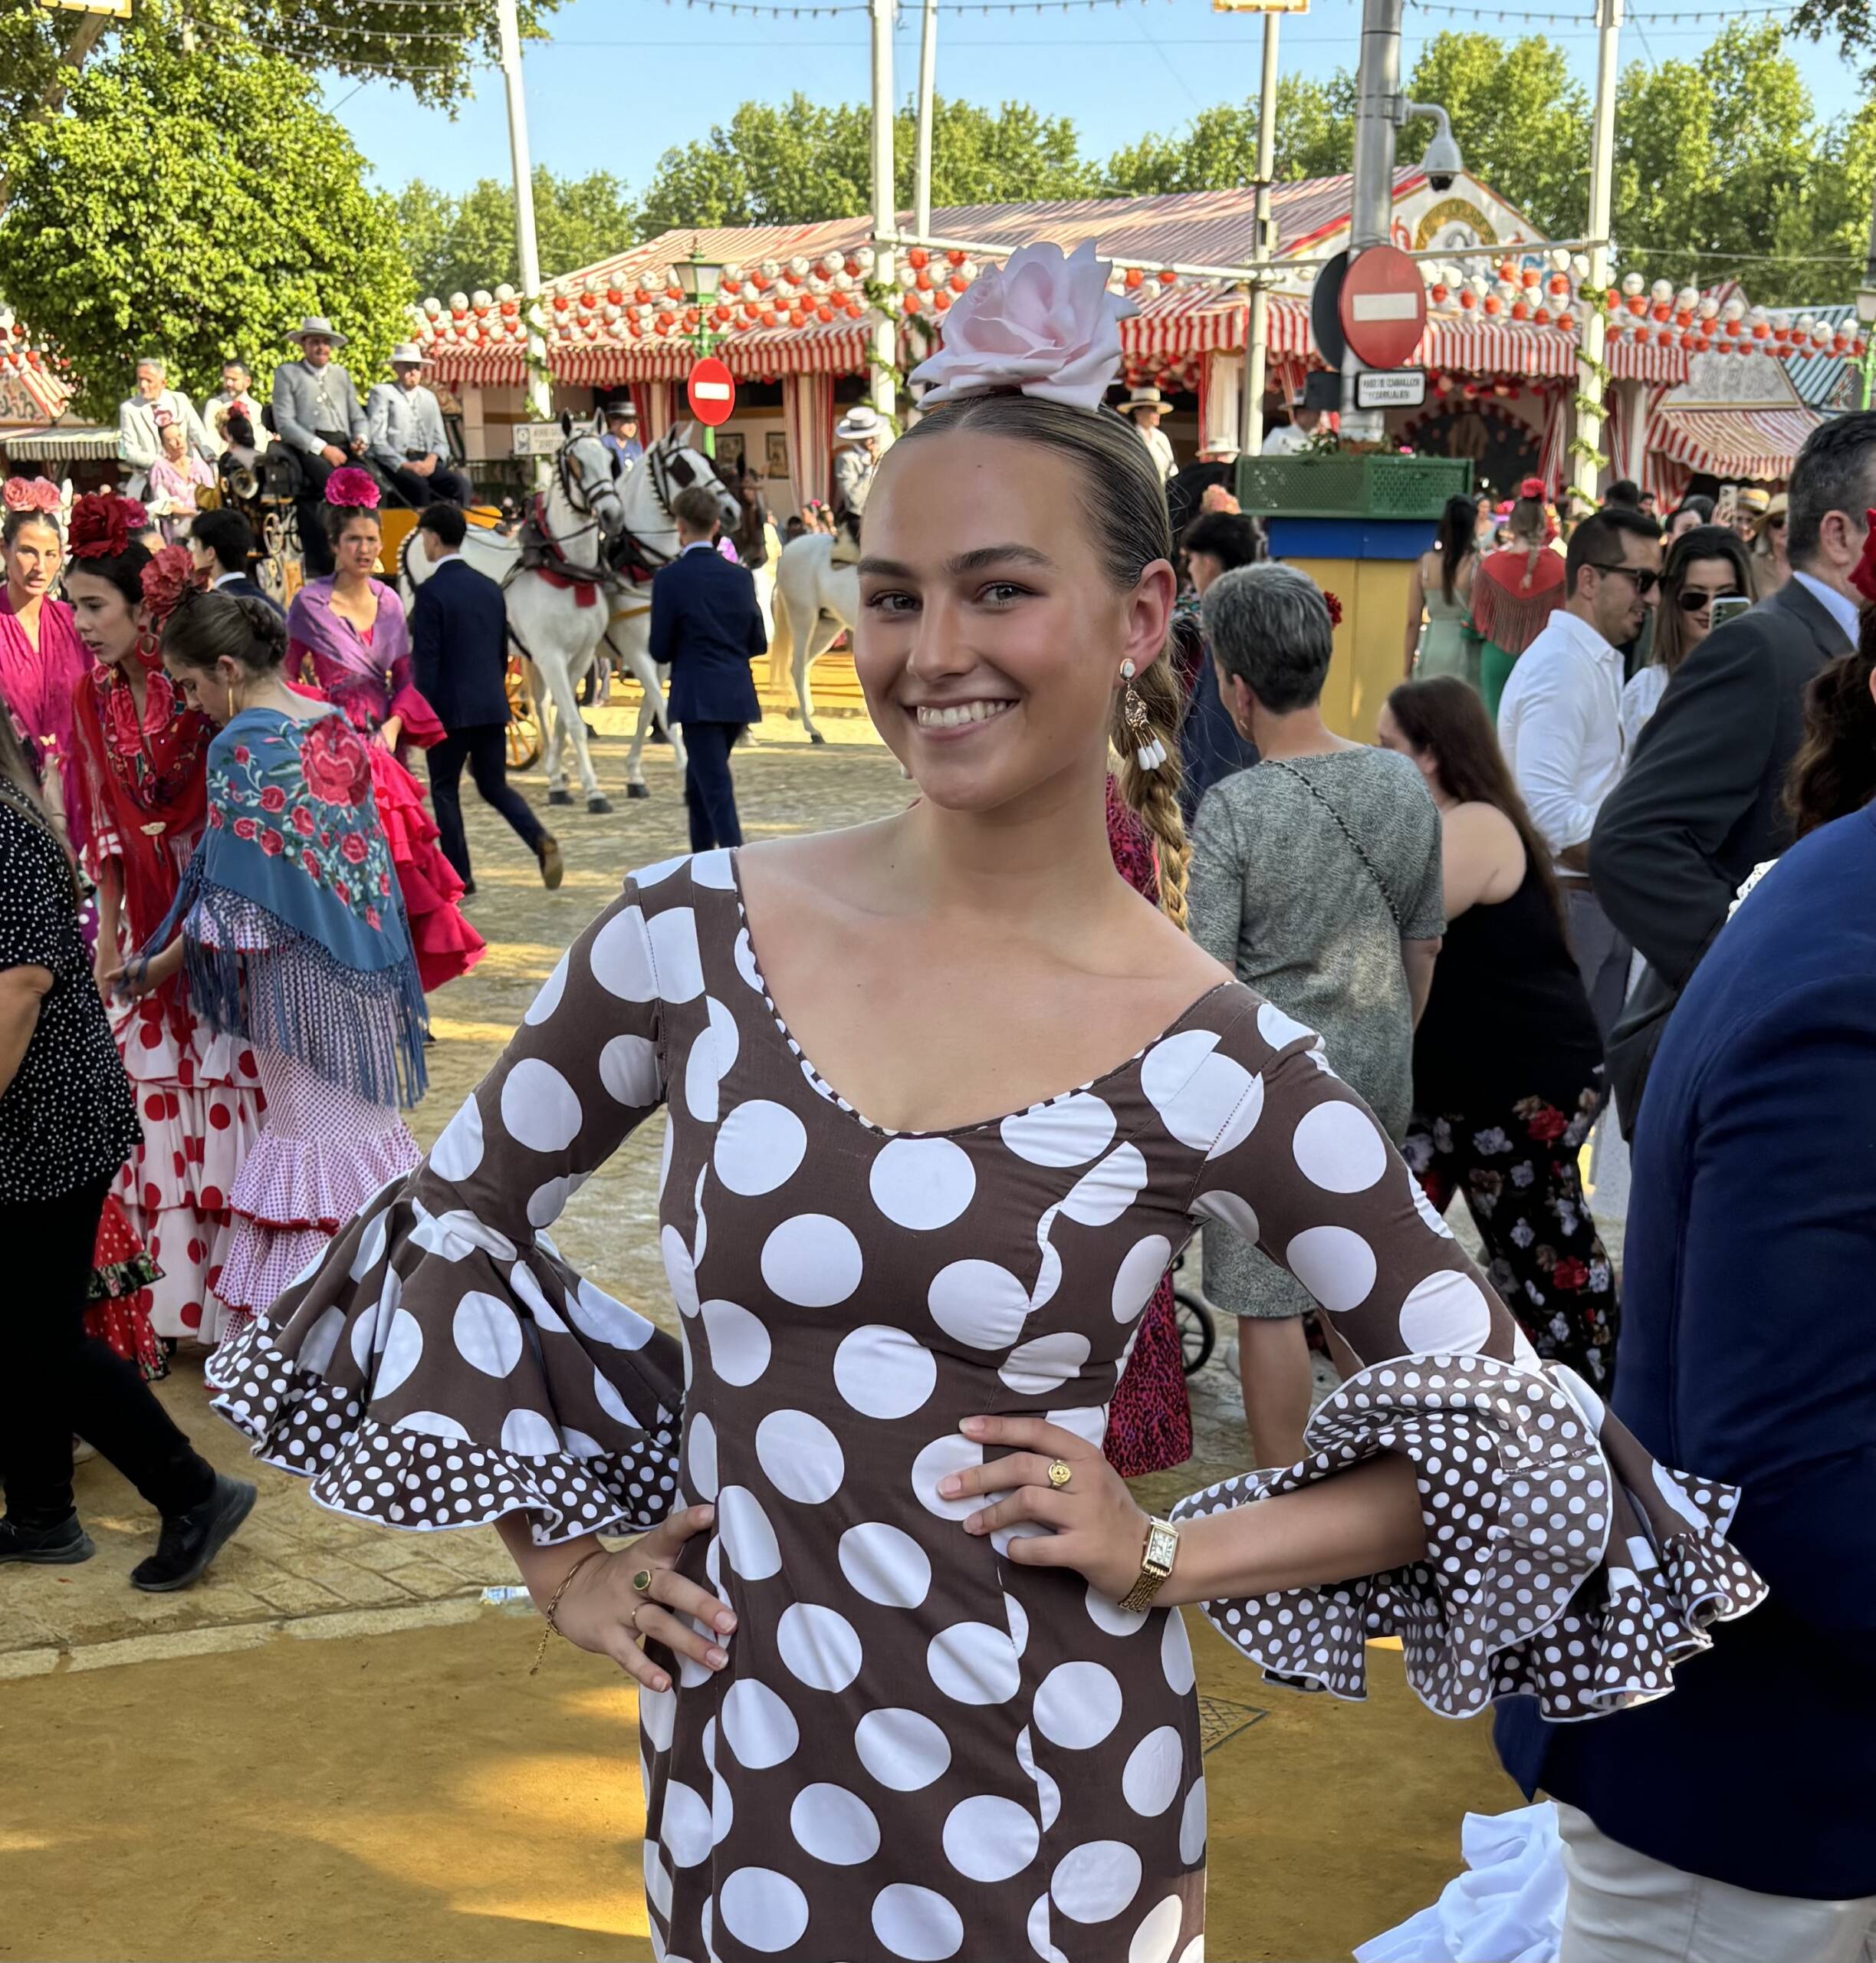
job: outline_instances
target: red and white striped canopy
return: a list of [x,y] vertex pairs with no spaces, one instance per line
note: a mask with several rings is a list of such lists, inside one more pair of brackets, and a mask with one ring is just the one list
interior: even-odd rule
[[1786,477],[1805,439],[1823,419],[1807,408],[1738,408],[1703,409],[1667,406],[1658,410],[1649,431],[1649,447],[1671,460],[1726,479],[1770,479]]

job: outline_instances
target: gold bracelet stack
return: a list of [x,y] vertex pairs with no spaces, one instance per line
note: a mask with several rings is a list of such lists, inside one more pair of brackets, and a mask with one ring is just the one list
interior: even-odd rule
[[537,1673],[542,1661],[550,1635],[563,1633],[558,1629],[557,1612],[570,1583],[585,1565],[606,1551],[603,1547],[589,1550],[570,1567],[557,1587],[544,1613],[544,1624],[535,1656],[528,1673],[531,1676]]

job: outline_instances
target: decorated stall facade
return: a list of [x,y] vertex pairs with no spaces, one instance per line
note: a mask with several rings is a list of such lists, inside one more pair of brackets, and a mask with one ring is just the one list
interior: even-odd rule
[[[460,397],[471,462],[508,456],[524,408],[531,344],[553,380],[555,407],[587,411],[603,395],[629,391],[650,438],[680,409],[683,375],[705,346],[724,360],[741,385],[738,411],[719,439],[722,455],[764,473],[778,512],[826,495],[836,408],[870,391],[876,307],[898,320],[899,370],[909,370],[942,334],[945,312],[987,265],[1030,238],[1092,242],[1119,261],[1113,280],[1139,303],[1122,331],[1127,384],[1152,383],[1173,399],[1168,430],[1180,449],[1235,442],[1250,310],[1240,270],[1251,260],[1255,208],[1248,189],[1150,197],[957,207],[935,212],[931,243],[899,248],[892,284],[881,284],[868,219],[669,232],[557,280],[532,301],[506,289],[425,300],[412,319],[442,383]],[[1476,478],[1500,488],[1533,472],[1560,485],[1574,443],[1597,448],[1608,469],[1670,494],[1696,473],[1766,481],[1781,478],[1819,412],[1799,396],[1785,366],[1861,353],[1859,332],[1842,314],[1768,314],[1733,288],[1703,293],[1633,275],[1602,294],[1585,291],[1586,258],[1549,240],[1487,186],[1462,175],[1441,191],[1412,167],[1397,173],[1392,229],[1396,244],[1423,257],[1429,322],[1415,360],[1429,376],[1425,405],[1390,416],[1390,434],[1406,445],[1471,460]],[[1336,176],[1281,186],[1273,196],[1280,243],[1271,274],[1267,409],[1286,405],[1314,364],[1307,296],[1318,266],[1348,242],[1349,180]],[[1592,309],[1608,317],[1606,422],[1576,426],[1583,325]]]

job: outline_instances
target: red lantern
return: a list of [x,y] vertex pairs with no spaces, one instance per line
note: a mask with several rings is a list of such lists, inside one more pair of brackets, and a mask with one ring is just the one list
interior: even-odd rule
[[830,323],[834,317],[833,307],[823,302],[815,309],[816,320],[824,323]]
[[917,271],[914,284],[916,289],[921,291],[930,291],[934,284],[931,275],[928,270],[921,269]]
[[1850,350],[1852,356],[1859,359],[1862,358],[1867,351],[1868,342],[1865,336],[1860,334],[1855,337],[1851,341]]
[[758,271],[751,276],[751,283],[760,291],[767,291],[773,284],[770,277]]
[[930,254],[925,248],[916,246],[909,249],[907,254],[907,263],[915,269],[923,269],[929,265]]
[[908,315],[915,315],[920,310],[921,304],[918,293],[915,291],[908,291],[902,296],[903,311]]
[[1704,334],[1698,334],[1693,337],[1690,344],[1694,352],[1701,353],[1707,352],[1712,345],[1710,337]]
[[1170,287],[1176,284],[1178,275],[1170,269],[1161,269],[1157,275],[1158,281],[1163,287]]
[[1477,297],[1470,288],[1463,288],[1458,292],[1457,298],[1460,306],[1463,311],[1473,311],[1477,308],[1478,303]]
[[1486,295],[1482,303],[1484,311],[1489,315],[1496,316],[1503,310],[1503,302],[1497,293],[1494,292]]
[[945,255],[948,262],[954,267],[960,266],[964,262],[968,255],[962,248],[951,248]]
[[1432,304],[1437,305],[1444,304],[1447,298],[1449,290],[1444,281],[1436,281],[1431,284],[1428,289],[1428,298]]
[[1771,331],[1769,326],[1766,321],[1761,321],[1753,324],[1751,330],[1752,337],[1755,342],[1763,342],[1769,338]]
[[557,294],[553,297],[552,304],[554,311],[557,312],[565,312],[570,304],[566,296]]
[[933,304],[935,310],[941,313],[948,309],[951,303],[951,295],[947,290],[940,289],[934,293]]
[[1511,317],[1514,321],[1523,321],[1529,318],[1530,310],[1528,304],[1523,298],[1520,298],[1514,301],[1510,310]]
[[1536,268],[1526,267],[1520,271],[1520,281],[1522,286],[1527,290],[1536,288],[1539,284],[1542,276]]
[[743,303],[741,311],[745,320],[752,323],[758,320],[762,311],[757,303],[750,301]]
[[947,283],[952,292],[961,294],[968,289],[970,282],[962,274],[953,274]]
[[1124,284],[1128,290],[1136,290],[1143,284],[1144,271],[1138,266],[1126,268],[1124,275]]
[[1548,291],[1553,296],[1559,298],[1567,297],[1569,291],[1569,283],[1567,274],[1559,271],[1552,273],[1547,283]]
[[606,299],[608,304],[616,306],[623,305],[625,296],[622,290],[616,287],[609,287],[606,293]]
[[1644,346],[1648,344],[1651,337],[1649,330],[1644,327],[1635,328],[1632,337],[1636,345]]

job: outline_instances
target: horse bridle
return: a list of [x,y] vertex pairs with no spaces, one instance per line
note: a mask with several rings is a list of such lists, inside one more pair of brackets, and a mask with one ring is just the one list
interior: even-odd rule
[[571,460],[573,444],[564,443],[556,454],[556,467],[560,489],[574,512],[589,521],[570,535],[574,539],[596,532],[603,532],[604,528],[596,512],[583,475],[574,466]]

